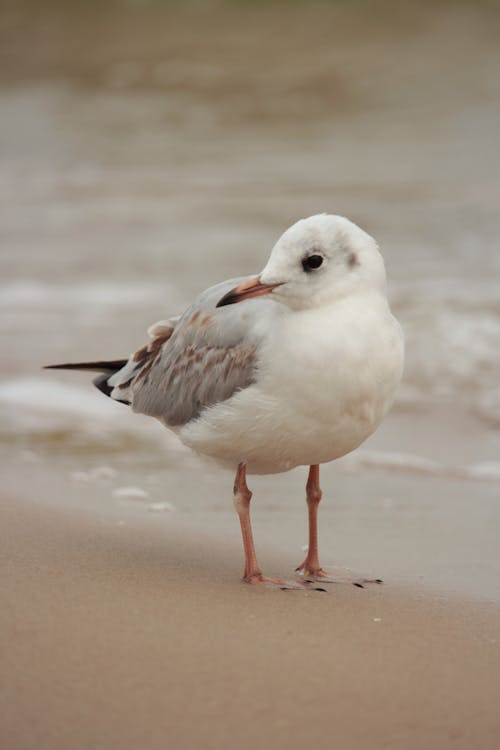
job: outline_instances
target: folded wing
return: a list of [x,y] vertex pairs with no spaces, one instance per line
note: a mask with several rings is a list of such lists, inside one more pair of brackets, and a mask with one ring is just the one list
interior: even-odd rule
[[206,290],[181,317],[160,322],[150,329],[151,342],[133,355],[122,369],[108,379],[112,398],[129,401],[134,411],[156,417],[171,427],[183,425],[198,416],[203,409],[230,398],[237,391],[253,384],[258,360],[258,347],[263,334],[260,315],[256,312],[263,305],[275,305],[266,299],[249,300],[234,306],[216,308],[217,302],[243,279],[233,279]]

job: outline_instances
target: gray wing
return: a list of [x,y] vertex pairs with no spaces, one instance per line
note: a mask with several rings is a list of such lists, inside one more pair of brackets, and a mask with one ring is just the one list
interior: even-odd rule
[[258,349],[267,327],[267,315],[261,315],[265,310],[272,315],[279,306],[267,299],[251,299],[232,305],[216,308],[217,302],[229,291],[245,279],[241,278],[223,282],[203,292],[180,318],[160,322],[151,328],[152,341],[133,355],[122,370],[108,381],[114,388],[111,397],[130,400],[134,411],[156,417],[170,426],[182,425],[197,417],[204,408],[228,399],[237,391],[247,387],[254,382],[258,358]]

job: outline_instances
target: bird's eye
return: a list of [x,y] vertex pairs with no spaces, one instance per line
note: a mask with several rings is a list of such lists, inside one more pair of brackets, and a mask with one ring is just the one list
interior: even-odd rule
[[309,272],[318,269],[322,264],[324,260],[322,256],[317,254],[312,255],[308,256],[302,260],[302,265],[305,272]]

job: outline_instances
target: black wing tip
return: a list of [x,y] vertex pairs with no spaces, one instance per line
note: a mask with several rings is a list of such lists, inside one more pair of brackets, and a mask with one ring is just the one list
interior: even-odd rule
[[[114,388],[107,383],[110,376],[125,366],[128,360],[116,360],[114,361],[88,362],[84,363],[68,363],[52,365],[44,365],[41,369],[49,369],[91,371],[101,373],[93,381],[94,385],[106,396],[110,397]],[[130,405],[130,401],[123,399],[113,399],[127,405]]]
[[79,369],[83,370],[88,368],[83,365],[84,364],[79,365],[71,363],[60,363],[62,364],[47,365],[43,365],[41,369],[45,369],[49,370],[54,369],[65,370],[63,369],[70,370],[74,370]]
[[[101,392],[108,397],[111,397],[112,392],[114,389],[114,387],[109,385],[107,381],[110,376],[109,373],[104,373],[94,378],[93,383],[96,387]],[[130,401],[123,399],[112,399],[129,406],[132,405]]]
[[45,365],[41,367],[44,369],[75,370],[101,372],[110,374],[124,367],[128,360],[126,359],[120,359],[122,360],[86,362],[76,363],[65,363],[50,365]]

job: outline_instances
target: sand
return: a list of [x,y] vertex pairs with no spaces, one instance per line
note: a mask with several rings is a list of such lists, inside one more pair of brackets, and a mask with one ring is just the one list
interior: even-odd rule
[[2,549],[0,622],[2,642],[0,745],[7,750],[61,750],[133,748],[298,748],[440,748],[498,748],[500,741],[499,605],[493,602],[447,598],[430,591],[386,584],[361,590],[351,586],[331,586],[327,593],[259,590],[241,583],[233,572],[240,562],[237,548],[200,533],[187,536],[179,524],[157,525],[151,515],[130,527],[94,513],[70,511],[17,497],[3,499],[1,506]]

